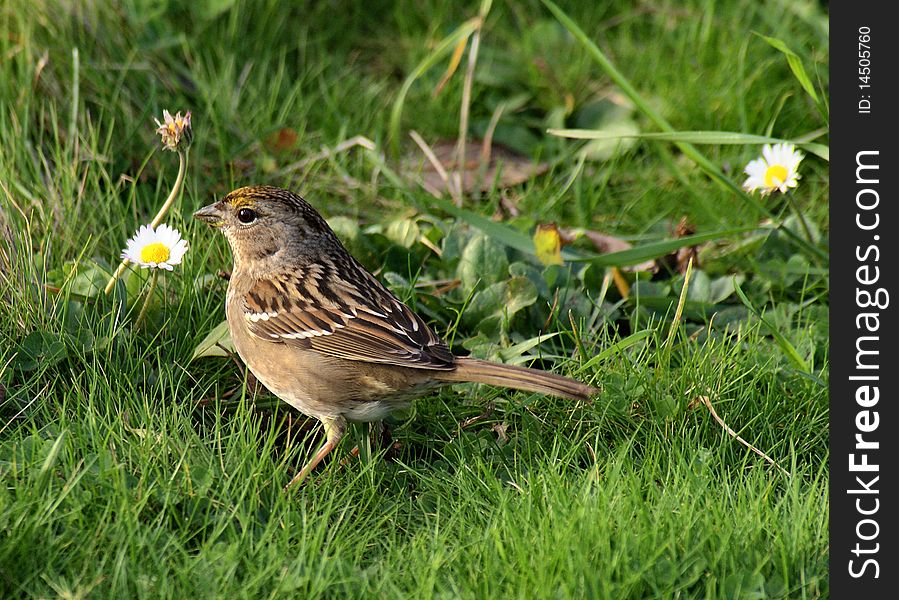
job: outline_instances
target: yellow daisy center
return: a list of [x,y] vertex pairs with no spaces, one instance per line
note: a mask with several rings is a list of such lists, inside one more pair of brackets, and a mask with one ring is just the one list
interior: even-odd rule
[[161,242],[155,242],[145,246],[141,249],[140,256],[142,262],[147,263],[154,263],[158,264],[166,262],[170,257],[170,251],[168,247]]
[[768,167],[764,176],[765,185],[768,187],[778,187],[787,181],[788,173],[787,169],[781,165],[775,164]]

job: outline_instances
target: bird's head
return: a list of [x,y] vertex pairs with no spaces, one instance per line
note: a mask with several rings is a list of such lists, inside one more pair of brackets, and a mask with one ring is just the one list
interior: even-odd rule
[[301,257],[323,250],[328,250],[338,239],[322,217],[301,197],[287,190],[269,186],[249,186],[234,190],[219,201],[204,207],[194,213],[194,217],[222,231],[231,246],[236,268],[252,265],[254,270],[265,269],[268,262],[284,261],[284,257]]

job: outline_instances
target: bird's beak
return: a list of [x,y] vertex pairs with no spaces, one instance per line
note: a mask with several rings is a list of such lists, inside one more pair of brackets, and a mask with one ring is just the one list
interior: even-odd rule
[[200,209],[193,214],[194,218],[205,222],[214,227],[221,227],[224,223],[224,214],[223,207],[221,202],[216,202]]

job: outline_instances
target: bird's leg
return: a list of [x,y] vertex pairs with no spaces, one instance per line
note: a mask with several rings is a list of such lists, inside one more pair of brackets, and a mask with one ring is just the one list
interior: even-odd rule
[[346,430],[347,424],[346,420],[341,416],[321,419],[327,439],[315,455],[302,469],[285,487],[285,491],[294,485],[302,481],[337,445],[343,436]]

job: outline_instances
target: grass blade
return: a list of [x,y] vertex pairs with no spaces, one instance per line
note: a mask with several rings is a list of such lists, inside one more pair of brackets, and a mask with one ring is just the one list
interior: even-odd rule
[[66,437],[66,433],[64,430],[56,439],[43,462],[38,473],[38,485],[43,486],[49,480],[52,470],[58,459]]
[[690,257],[686,270],[682,287],[674,317],[670,326],[668,334],[664,346],[669,352],[675,335],[680,325],[692,275],[693,259]]
[[75,157],[77,127],[79,100],[80,78],[80,62],[79,51],[77,47],[72,47],[72,66],[73,70],[72,81],[72,92],[70,120],[68,134],[68,142]]
[[820,100],[816,92],[812,83],[805,70],[800,57],[794,52],[781,40],[753,32],[767,43],[782,53],[787,59],[790,68],[799,83],[820,110]]
[[468,42],[467,37],[461,37],[458,41],[450,60],[449,64],[445,73],[432,92],[432,97],[436,98],[455,73],[459,65]]
[[692,246],[723,239],[756,231],[759,227],[744,227],[720,230],[673,239],[669,239],[642,245],[621,251],[604,254],[593,254],[574,257],[568,259],[577,262],[590,262],[595,265],[602,266],[628,266],[655,259],[684,247]]
[[654,332],[651,330],[642,330],[624,338],[618,342],[608,347],[595,355],[583,365],[582,369],[587,370],[606,359],[622,351],[651,336]]
[[738,281],[734,277],[734,285],[735,291],[741,301],[771,332],[777,344],[784,352],[797,369],[806,373],[812,374],[811,368],[801,356],[793,345],[778,329],[774,327],[750,301],[741,288]]
[[621,134],[597,130],[573,129],[549,129],[548,134],[573,139],[601,139],[634,138],[673,142],[682,142],[694,144],[739,145],[753,145],[771,143],[788,143],[793,144],[829,162],[829,147],[823,144],[797,141],[759,135],[734,132],[718,131],[681,131],[646,133]]

